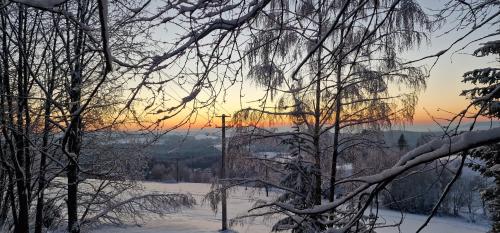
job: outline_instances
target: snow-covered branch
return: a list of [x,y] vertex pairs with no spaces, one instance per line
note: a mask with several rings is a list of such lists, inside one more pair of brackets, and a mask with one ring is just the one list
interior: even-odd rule
[[368,191],[375,186],[392,180],[412,168],[453,154],[493,143],[500,142],[500,127],[487,130],[465,132],[461,134],[447,138],[436,139],[421,146],[407,153],[392,167],[378,174],[356,178],[343,180],[336,182],[336,184],[356,182],[360,182],[363,184],[355,190],[349,193],[344,197],[333,202],[315,206],[308,209],[296,209],[287,204],[279,203],[273,203],[271,204],[296,214],[319,214],[327,212],[345,203],[361,193]]

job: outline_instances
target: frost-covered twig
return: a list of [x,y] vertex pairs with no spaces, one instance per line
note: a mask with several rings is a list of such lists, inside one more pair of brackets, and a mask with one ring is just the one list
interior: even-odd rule
[[90,217],[82,221],[82,224],[90,225],[106,223],[119,224],[123,224],[129,221],[133,221],[137,222],[138,219],[142,219],[146,214],[151,213],[159,215],[169,214],[182,208],[189,208],[196,204],[195,200],[192,196],[184,194],[169,194],[154,193],[150,194],[134,195],[132,197],[122,200],[110,200],[100,212],[95,213]]

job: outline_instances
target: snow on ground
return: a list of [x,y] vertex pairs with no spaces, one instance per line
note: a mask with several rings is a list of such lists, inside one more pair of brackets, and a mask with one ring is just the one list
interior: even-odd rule
[[194,137],[197,141],[198,140],[210,139],[215,140],[220,138],[217,136],[206,134],[195,134]]
[[[155,233],[159,232],[166,233],[217,233],[221,226],[221,215],[220,211],[216,214],[210,210],[209,203],[202,203],[203,196],[207,193],[210,188],[210,184],[189,183],[169,184],[149,182],[143,184],[147,189],[152,191],[189,193],[195,197],[197,201],[197,205],[191,209],[185,209],[180,212],[169,215],[162,218],[156,217],[149,218],[142,226],[112,227],[105,227],[92,231],[92,233]],[[434,217],[423,232],[430,233],[474,233],[485,232],[488,230],[488,226],[467,223],[465,219],[445,217]],[[228,203],[228,214],[229,218],[243,214],[250,208],[255,198],[265,198],[265,192],[258,192],[254,189],[246,189],[242,187],[230,193]],[[248,224],[233,226],[233,230],[240,233],[265,233],[270,232],[273,223],[277,219],[266,219],[258,218],[253,222]],[[418,227],[425,221],[426,216],[421,215],[405,214],[405,220],[401,227],[401,232],[415,232]],[[385,220],[387,224],[398,222],[401,216],[399,212],[388,210],[380,210],[379,215]],[[398,228],[384,228],[376,232],[385,233],[399,232]]]
[[[483,233],[488,231],[489,226],[482,225],[469,223],[464,218],[444,217],[435,217],[431,219],[430,223],[426,226],[422,232],[429,233]],[[423,215],[408,214],[404,214],[404,221],[401,227],[401,232],[405,233],[416,232],[419,227],[425,222],[427,216]],[[386,224],[391,224],[399,222],[401,217],[401,213],[397,211],[387,210],[381,209],[378,214],[384,219]],[[394,227],[390,228],[378,229],[377,232],[382,233],[399,233],[398,229]],[[382,219],[379,221],[383,221]]]

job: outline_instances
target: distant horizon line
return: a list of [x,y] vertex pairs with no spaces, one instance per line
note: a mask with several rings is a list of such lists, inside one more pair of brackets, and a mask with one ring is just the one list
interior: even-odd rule
[[[416,122],[418,123],[400,124],[395,124],[389,128],[383,129],[380,131],[400,131],[423,132],[435,132],[442,131],[442,128],[435,122]],[[181,132],[185,133],[187,131],[207,131],[218,130],[218,128],[214,126],[212,127],[199,127],[194,126],[190,127],[181,127],[174,129],[163,128],[159,128],[152,130],[150,129],[146,131],[159,132]],[[485,129],[489,127],[500,127],[500,120],[496,120],[494,121],[476,121],[475,123],[477,127],[476,129]],[[111,131],[122,132],[138,132],[145,131],[144,129],[136,128],[131,128],[125,129],[120,129],[113,130]],[[290,128],[292,125],[288,125],[278,124],[280,125],[261,127],[269,129],[271,128],[282,129]],[[473,122],[462,122],[459,128],[462,129],[471,125]],[[456,126],[457,124],[455,123],[451,126]],[[441,126],[445,126],[442,123]]]

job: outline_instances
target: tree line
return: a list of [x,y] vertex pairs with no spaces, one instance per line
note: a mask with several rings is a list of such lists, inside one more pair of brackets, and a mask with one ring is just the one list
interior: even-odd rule
[[[255,140],[276,138],[292,148],[291,156],[280,159],[259,159],[268,167],[284,174],[284,180],[275,183],[260,179],[245,177],[220,181],[223,185],[209,194],[217,200],[217,190],[225,190],[230,185],[258,182],[286,191],[281,198],[255,206],[253,215],[285,214],[275,226],[275,230],[292,229],[299,232],[337,231],[344,232],[368,232],[379,226],[363,217],[368,207],[377,205],[378,196],[400,176],[414,168],[456,154],[461,162],[422,228],[428,223],[460,174],[467,156],[482,158],[487,163],[474,168],[498,180],[498,151],[494,144],[500,140],[498,127],[487,130],[462,132],[456,127],[466,119],[477,120],[479,116],[498,120],[499,88],[496,68],[479,69],[465,74],[464,80],[477,86],[462,93],[471,99],[471,105],[448,120],[449,124],[441,126],[445,135],[408,152],[389,168],[374,174],[339,177],[336,170],[349,155],[355,156],[363,148],[383,148],[380,130],[412,119],[419,91],[425,87],[427,78],[434,65],[424,66],[420,62],[433,62],[456,49],[460,52],[473,43],[488,41],[498,35],[498,30],[482,35],[480,29],[498,26],[499,5],[494,1],[451,1],[441,6],[435,15],[428,13],[415,0],[292,0],[145,1],[97,0],[11,0],[1,2],[0,102],[2,131],[0,162],[0,219],[3,228],[15,232],[43,232],[52,227],[64,227],[68,232],[77,233],[86,227],[101,223],[122,223],[128,220],[138,220],[143,210],[158,213],[170,212],[194,203],[190,196],[143,192],[136,182],[136,171],[142,170],[141,155],[132,142],[129,150],[110,150],[106,134],[128,125],[159,134],[190,124],[204,112],[213,117],[220,101],[224,101],[231,86],[251,81],[263,89],[265,94],[253,106],[234,113],[234,125],[239,127],[234,150],[244,155],[245,146]],[[430,40],[430,32],[451,21],[453,29],[461,34],[443,50],[409,61],[400,55]],[[261,120],[277,121],[283,119],[293,123],[295,131],[281,132],[259,127]],[[482,43],[474,56],[498,55],[498,41]],[[498,187],[488,190],[487,201],[498,203]],[[347,191],[341,196],[335,196],[341,187]],[[498,215],[492,229],[498,230]]]

